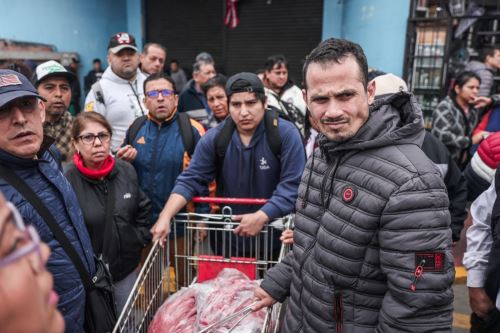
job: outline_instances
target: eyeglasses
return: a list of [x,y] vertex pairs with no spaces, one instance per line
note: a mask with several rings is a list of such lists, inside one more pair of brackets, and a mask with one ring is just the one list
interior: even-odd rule
[[159,89],[157,90],[152,90],[145,93],[146,96],[150,98],[158,98],[160,93],[164,97],[171,96],[175,94],[176,93],[172,90],[166,89]]
[[0,269],[33,253],[36,255],[29,257],[34,271],[39,272],[44,268],[44,264],[41,252],[40,242],[40,238],[36,230],[33,226],[26,226],[20,214],[15,205],[10,202],[7,202],[7,207],[11,210],[13,221],[17,229],[22,232],[22,239],[26,245],[23,246],[13,251],[5,257],[0,259]]
[[99,139],[101,143],[106,143],[110,141],[111,137],[112,136],[108,133],[106,132],[102,132],[95,135],[90,133],[78,136],[77,139],[79,139],[85,144],[89,145],[93,145],[94,143],[96,138],[100,138]]

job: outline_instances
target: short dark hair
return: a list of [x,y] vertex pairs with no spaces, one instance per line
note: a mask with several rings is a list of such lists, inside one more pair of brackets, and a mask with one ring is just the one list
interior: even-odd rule
[[179,61],[176,59],[172,59],[170,62],[170,64],[175,63],[178,65],[179,65]]
[[315,49],[314,48],[306,58],[303,67],[303,83],[305,88],[307,89],[306,75],[308,68],[311,63],[326,64],[332,62],[340,63],[345,57],[353,56],[358,65],[360,70],[361,80],[366,91],[368,84],[368,69],[367,60],[362,48],[359,44],[343,39],[330,38],[320,43]]
[[158,72],[160,73],[153,74],[147,77],[143,84],[143,88],[144,94],[146,91],[146,87],[149,82],[158,80],[163,79],[171,83],[174,91],[176,91],[176,88],[175,83],[172,78],[168,75],[162,72]]
[[94,58],[96,59],[93,59],[92,63],[94,64],[97,63],[101,63],[101,60],[98,58]]
[[147,54],[150,47],[153,46],[161,49],[165,52],[165,56],[167,54],[167,50],[166,47],[158,43],[154,43],[150,42],[151,43],[146,43],[143,48],[143,53]]
[[76,141],[78,137],[81,133],[88,122],[92,122],[97,123],[103,126],[109,132],[112,137],[113,134],[111,126],[105,117],[99,113],[95,112],[80,112],[75,118],[73,122],[71,133],[72,138]]
[[480,62],[485,62],[487,57],[489,56],[492,57],[494,56],[496,50],[499,50],[500,52],[500,45],[495,45],[497,46],[486,46],[479,50],[478,58]]
[[283,66],[288,69],[288,62],[284,56],[285,55],[278,54],[277,55],[273,55],[267,58],[266,63],[265,61],[264,67],[266,71],[271,71],[275,65],[279,65],[277,66],[279,67]]
[[221,87],[225,92],[225,88],[227,80],[227,79],[224,75],[220,74],[215,74],[217,75],[210,79],[204,84],[201,87],[206,97],[206,95],[209,89],[216,87]]
[[450,92],[450,96],[451,96],[453,100],[456,96],[455,87],[458,86],[461,88],[471,79],[474,78],[478,80],[480,84],[481,83],[481,79],[479,75],[471,71],[461,71],[456,77],[451,90]]

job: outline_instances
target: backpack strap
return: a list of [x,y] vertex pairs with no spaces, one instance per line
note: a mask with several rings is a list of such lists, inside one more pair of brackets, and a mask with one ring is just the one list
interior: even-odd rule
[[222,166],[227,149],[231,139],[233,133],[236,128],[235,124],[231,117],[227,117],[222,129],[217,136],[216,141],[216,151],[218,163],[216,164]]
[[278,111],[274,108],[268,108],[265,112],[264,119],[264,123],[266,132],[266,136],[269,147],[273,154],[280,160],[282,144],[278,126],[279,122],[279,115]]
[[145,115],[138,118],[136,118],[127,131],[124,141],[125,146],[126,144],[131,145],[135,139],[139,131],[142,127],[147,119],[147,115]]
[[[267,140],[269,147],[275,156],[280,160],[282,144],[278,125],[280,116],[278,111],[274,108],[269,108],[265,110],[264,118],[264,122]],[[235,124],[231,117],[228,117],[222,129],[219,133],[216,139],[216,150],[218,162],[217,165],[222,166],[225,155],[233,133],[236,128]]]
[[180,128],[181,135],[185,150],[189,157],[191,157],[194,151],[196,144],[195,135],[191,124],[190,117],[185,113],[178,113],[177,118],[178,123]]
[[222,172],[222,168],[224,164],[224,160],[227,149],[231,140],[232,135],[236,128],[235,124],[231,117],[227,117],[223,126],[221,130],[218,134],[215,140],[216,162],[216,177],[215,179],[217,183],[217,195],[222,195],[223,191],[223,186],[220,180],[220,176]]
[[103,90],[101,85],[100,81],[96,81],[91,87],[92,92],[93,92],[97,101],[102,104],[105,105]]

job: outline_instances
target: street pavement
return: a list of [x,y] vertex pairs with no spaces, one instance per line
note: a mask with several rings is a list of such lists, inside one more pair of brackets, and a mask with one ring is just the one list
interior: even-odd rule
[[470,315],[471,311],[469,305],[468,296],[468,292],[465,283],[455,283],[453,287],[455,296],[454,303],[453,326],[453,333],[464,333],[469,332],[470,326]]
[[465,234],[467,229],[471,224],[470,213],[464,224],[464,228],[461,234],[461,238],[459,242],[455,244],[453,249],[456,269],[456,275],[455,282],[453,286],[454,293],[455,299],[454,297],[453,333],[464,333],[469,332],[470,326],[470,316],[471,310],[469,305],[468,292],[466,284],[466,273],[462,266],[463,253],[465,252],[466,246],[466,236]]

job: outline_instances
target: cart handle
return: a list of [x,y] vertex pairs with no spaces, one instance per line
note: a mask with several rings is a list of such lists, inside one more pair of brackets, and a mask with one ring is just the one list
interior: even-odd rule
[[260,198],[236,198],[214,197],[193,197],[191,202],[198,203],[210,203],[223,204],[246,205],[262,205],[267,203],[268,199]]

